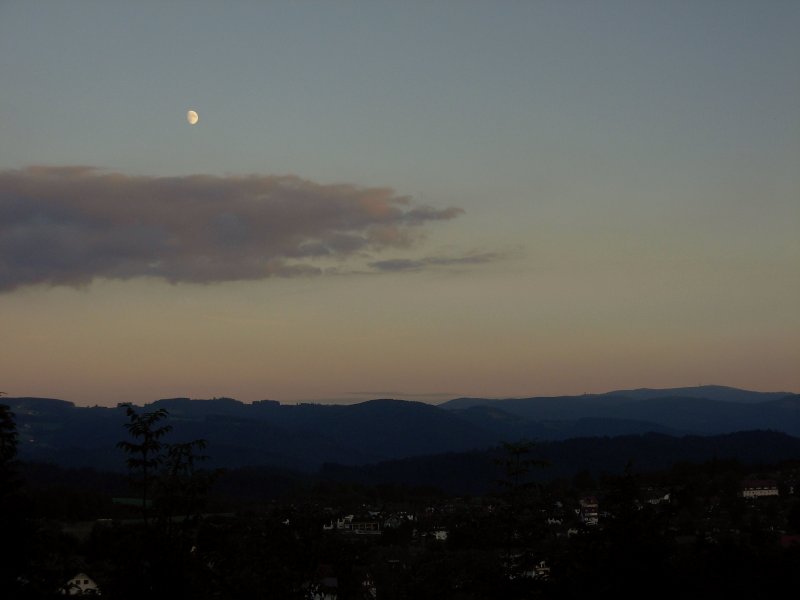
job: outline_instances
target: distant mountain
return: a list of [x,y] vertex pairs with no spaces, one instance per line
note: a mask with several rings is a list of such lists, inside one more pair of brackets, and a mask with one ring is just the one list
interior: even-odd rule
[[[632,390],[593,395],[495,400],[459,399],[437,406],[423,403],[389,399],[373,400],[352,405],[329,405],[315,404],[285,405],[269,400],[246,404],[230,398],[203,400],[172,398],[158,400],[139,409],[147,412],[161,408],[168,410],[172,441],[205,438],[215,466],[235,467],[268,465],[282,469],[313,471],[325,462],[358,465],[415,456],[484,449],[506,440],[564,440],[577,437],[636,435],[651,432],[672,435],[712,435],[757,429],[780,431],[792,435],[800,436],[800,395],[763,393],[711,386],[669,390]],[[82,407],[55,398],[2,398],[16,412],[20,458],[55,463],[65,466],[123,470],[125,458],[115,445],[126,436],[124,411],[120,408]],[[694,397],[694,393],[706,393],[713,397]],[[724,394],[735,400],[719,400]]]
[[638,400],[646,400],[660,398],[674,398],[678,397],[701,398],[726,402],[753,403],[759,403],[782,399],[793,394],[786,392],[760,392],[715,385],[705,385],[692,387],[657,389],[642,388],[631,390],[620,390],[608,392],[602,395],[606,396],[625,397]]
[[[674,398],[685,397],[739,403],[759,403],[782,399],[787,396],[797,395],[790,392],[761,392],[716,385],[690,387],[658,389],[642,388],[630,390],[618,390],[597,394],[585,394],[576,396],[514,398],[513,400],[550,400],[557,401],[568,399],[575,401],[579,399],[590,401],[603,398],[638,400],[646,400],[662,398]],[[440,407],[450,409],[461,409],[481,405],[491,405],[501,402],[507,402],[512,399],[492,399],[465,397],[455,399],[439,404]]]
[[652,432],[679,435],[686,430],[672,428],[653,421],[605,417],[583,417],[572,419],[534,419],[518,413],[504,410],[494,405],[477,405],[462,409],[456,409],[452,411],[466,421],[490,431],[497,441],[526,439],[535,440],[549,440],[568,439],[573,437],[622,435]]
[[[215,466],[271,465],[290,469],[313,470],[327,460],[348,464],[360,464],[401,457],[483,447],[496,443],[496,436],[452,413],[424,403],[393,400],[376,400],[350,406],[309,404],[283,405],[276,402],[242,403],[231,399],[197,400],[175,398],[160,400],[144,406],[141,411],[150,411],[163,408],[169,412],[169,422],[173,427],[171,440],[207,439]],[[15,414],[20,435],[19,452],[22,459],[49,462],[73,467],[88,466],[106,469],[123,469],[125,457],[115,448],[118,441],[125,438],[125,412],[119,408],[77,407],[70,403],[46,399],[3,398]]]
[[[495,414],[505,414],[509,424],[515,416],[514,428],[543,432],[532,437],[547,439],[563,439],[576,433],[577,422],[589,419],[597,426],[603,421],[617,433],[639,433],[645,430],[706,435],[754,429],[773,429],[800,436],[800,396],[796,394],[754,392],[719,386],[703,386],[696,388],[679,388],[668,390],[633,390],[576,396],[495,399],[461,398],[444,403],[439,407],[463,415],[474,415],[477,410],[491,410]],[[589,432],[593,434],[604,434],[602,427],[596,427]],[[549,426],[551,434],[545,433]]]
[[51,414],[69,411],[75,408],[75,403],[58,399],[31,397],[23,397],[13,398],[1,397],[0,403],[12,406],[17,412],[23,412],[30,415],[43,414]]

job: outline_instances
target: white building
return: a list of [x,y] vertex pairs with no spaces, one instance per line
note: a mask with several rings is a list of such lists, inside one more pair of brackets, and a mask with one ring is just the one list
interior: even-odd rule
[[599,507],[597,498],[592,496],[580,498],[579,518],[586,525],[593,526],[598,524],[599,516]]
[[81,572],[76,575],[67,582],[61,589],[61,593],[64,595],[100,595],[101,593],[97,583],[93,580],[85,573]]
[[779,495],[778,487],[775,481],[767,480],[750,480],[742,483],[740,494],[742,498],[754,498]]

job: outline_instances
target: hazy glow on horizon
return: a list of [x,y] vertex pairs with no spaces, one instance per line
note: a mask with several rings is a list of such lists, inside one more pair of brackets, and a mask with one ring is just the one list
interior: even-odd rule
[[[570,3],[304,4],[289,1],[260,5],[189,4],[5,3],[0,8],[0,69],[4,91],[0,119],[0,389],[12,396],[52,396],[83,404],[149,401],[169,396],[355,400],[386,395],[436,401],[451,397],[569,394],[624,388],[722,384],[753,389],[800,391],[800,69],[800,5],[794,2],[657,4],[636,2]],[[196,129],[175,117],[197,101],[205,118]]]

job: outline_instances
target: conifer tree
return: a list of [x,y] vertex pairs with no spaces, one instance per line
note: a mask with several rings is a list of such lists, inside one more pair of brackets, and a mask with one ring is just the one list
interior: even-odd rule
[[128,454],[127,462],[132,483],[141,490],[141,507],[145,526],[148,525],[149,514],[150,492],[159,468],[164,460],[162,438],[173,428],[169,425],[159,425],[160,421],[168,416],[168,412],[163,408],[155,411],[139,414],[132,405],[126,404],[126,413],[129,420],[125,427],[135,441],[121,441],[116,445]]

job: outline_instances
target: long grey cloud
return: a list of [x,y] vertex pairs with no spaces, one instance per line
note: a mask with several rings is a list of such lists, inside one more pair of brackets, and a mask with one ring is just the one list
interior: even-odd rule
[[[454,219],[464,211],[458,208],[439,209],[413,205],[410,199],[385,188],[367,188],[350,185],[323,185],[294,176],[226,176],[145,177],[106,172],[87,167],[34,167],[0,172],[0,292],[28,284],[81,285],[98,278],[125,279],[149,275],[170,281],[204,283],[320,273],[312,259],[324,258],[345,259],[363,253],[413,245],[422,227],[433,221]],[[379,270],[397,270],[377,262],[372,265]]]
[[368,265],[376,270],[385,272],[414,271],[433,266],[453,266],[481,264],[495,261],[503,258],[498,253],[488,252],[487,253],[471,254],[463,256],[451,257],[425,257],[418,259],[390,259],[372,262]]

